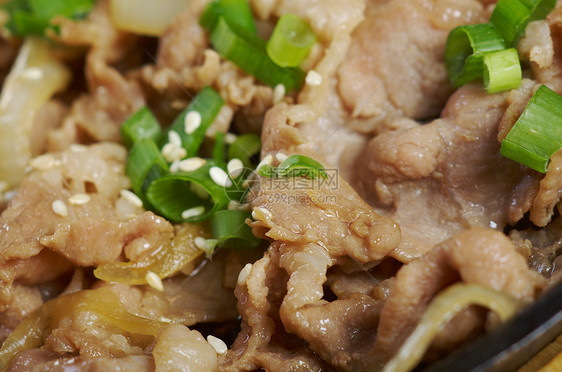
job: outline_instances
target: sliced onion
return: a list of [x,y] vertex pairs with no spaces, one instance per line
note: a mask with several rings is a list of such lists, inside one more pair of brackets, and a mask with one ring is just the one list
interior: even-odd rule
[[118,29],[138,34],[156,36],[160,36],[172,21],[174,17],[183,11],[190,4],[191,0],[111,0],[110,7],[110,13],[113,24]]
[[23,45],[15,62],[5,81],[0,98],[0,181],[5,182],[8,188],[16,187],[25,175],[25,169],[31,157],[30,140],[30,134],[35,114],[55,93],[64,90],[70,80],[71,76],[70,70],[50,52],[49,41],[32,38],[28,38]]

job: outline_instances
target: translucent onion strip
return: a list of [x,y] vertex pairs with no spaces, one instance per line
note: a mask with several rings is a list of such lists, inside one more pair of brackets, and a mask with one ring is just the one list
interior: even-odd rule
[[129,313],[120,301],[118,296],[107,287],[103,287],[93,290],[85,290],[57,297],[47,302],[17,326],[3,343],[0,349],[0,370],[4,370],[18,352],[40,347],[44,342],[50,331],[55,328],[67,317],[84,312],[90,312],[94,313],[106,322],[117,327],[126,332],[143,335],[150,335],[154,336],[164,327],[168,325],[164,322],[156,321]]
[[187,8],[192,0],[162,0],[158,1],[150,0],[111,0],[110,5],[110,14],[112,21],[116,28],[121,30],[144,35],[160,36],[163,32],[177,15]]
[[29,38],[24,43],[10,73],[6,78],[0,98],[0,181],[6,182],[10,188],[16,187],[24,177],[26,167],[31,157],[30,140],[30,134],[36,112],[57,92],[64,90],[70,80],[70,72],[50,51],[49,43],[44,40]]
[[195,246],[195,239],[200,236],[207,237],[209,234],[205,228],[197,224],[183,224],[176,226],[176,233],[175,237],[160,248],[144,262],[116,262],[102,265],[94,270],[94,274],[98,279],[134,285],[148,284],[146,278],[149,271],[154,273],[163,279],[171,276],[175,274],[187,265],[193,262],[203,258],[204,252]]
[[437,333],[460,311],[470,305],[479,305],[488,308],[497,314],[502,321],[509,319],[520,308],[517,300],[506,294],[483,286],[472,284],[456,284],[447,288],[435,297],[427,309],[418,325],[391,361],[384,367],[383,372],[411,371],[421,359]]

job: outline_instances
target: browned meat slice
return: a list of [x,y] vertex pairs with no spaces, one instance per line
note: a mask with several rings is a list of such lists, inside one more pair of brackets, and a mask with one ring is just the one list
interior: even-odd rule
[[[263,113],[273,106],[273,89],[263,85],[228,61],[224,61],[213,49],[205,49],[208,42],[197,21],[197,17],[207,2],[196,2],[183,14],[178,17],[164,36],[165,42],[160,50],[157,66],[144,68],[142,76],[144,81],[161,95],[165,95],[165,101],[160,96],[155,104],[164,116],[172,117],[178,108],[183,107],[189,99],[186,95],[186,90],[198,90],[207,85],[213,86],[227,102],[229,111],[217,126],[219,130],[226,131],[233,116],[235,127],[243,132],[250,131],[259,132],[263,121]],[[298,123],[319,121],[324,127],[326,135],[338,130],[340,136],[332,138],[315,138],[317,147],[325,142],[325,148],[337,147],[335,154],[327,150],[323,151],[334,159],[338,159],[338,154],[344,154],[346,165],[351,162],[356,151],[348,156],[344,153],[344,145],[336,138],[349,137],[353,149],[360,148],[365,140],[346,128],[346,113],[338,99],[327,103],[327,92],[335,94],[333,77],[350,43],[350,33],[363,18],[364,0],[355,0],[344,4],[339,1],[301,1],[287,0],[274,3],[260,0],[251,2],[254,10],[261,19],[273,24],[278,16],[289,12],[299,15],[309,22],[318,36],[319,41],[315,46],[305,64],[305,69],[315,69],[320,73],[325,83],[318,87],[304,86],[304,93],[298,97],[299,103],[308,104],[299,107],[292,118],[299,117]],[[189,39],[188,47],[178,51],[170,41],[180,39]],[[291,102],[297,97],[295,93],[286,92],[285,102]],[[192,45],[202,45],[205,47],[196,50]],[[318,134],[312,126],[309,132]],[[334,105],[333,112],[325,112]]]
[[256,221],[251,223],[255,233],[270,239],[301,244],[320,244],[332,258],[348,256],[363,264],[382,259],[395,248],[400,239],[400,230],[392,220],[378,215],[363,201],[343,179],[331,174],[332,179],[321,182],[304,179],[261,179],[259,190],[252,201]]
[[[159,331],[150,330],[156,337],[124,331],[121,327],[126,320],[119,313],[109,309],[100,310],[82,290],[78,274],[64,294],[73,293],[69,297],[56,299],[58,303],[53,311],[58,315],[49,315],[36,323],[47,321],[43,336],[45,340],[42,350],[48,354],[27,350],[12,361],[10,368],[17,370],[19,364],[24,363],[38,370],[47,370],[57,363],[84,368],[90,363],[103,365],[110,362],[110,358],[122,358],[146,355],[148,365],[156,365],[158,369],[167,370],[172,366],[190,366],[195,370],[215,370],[217,365],[217,352],[198,333],[185,327],[199,323],[231,321],[237,318],[236,300],[231,290],[225,289],[222,284],[228,253],[220,252],[200,268],[196,275],[186,276],[180,275],[163,280],[164,290],[160,292],[148,286],[132,286],[114,283],[97,283],[94,290],[88,290],[88,296],[97,292],[106,297],[117,295],[110,301],[111,307],[119,307],[129,313],[139,316],[144,320],[158,325]],[[81,355],[73,360],[67,359],[67,355]],[[15,310],[19,307],[12,305]],[[119,359],[123,362],[128,359]]]
[[338,33],[350,33],[364,17],[363,13],[365,8],[366,0],[350,0],[343,2],[339,0],[283,0],[279,1],[261,0],[251,0],[250,2],[254,11],[260,19],[266,20],[274,16],[278,17],[287,13],[297,14],[309,23],[318,37],[322,41],[330,41],[334,39]]
[[71,142],[96,141],[111,141],[120,142],[121,138],[119,128],[122,122],[144,104],[143,92],[137,82],[126,78],[112,65],[122,61],[131,55],[137,40],[134,35],[118,32],[113,26],[108,13],[109,1],[104,0],[98,2],[86,21],[75,22],[65,19],[61,19],[61,30],[60,41],[66,45],[91,47],[86,56],[86,79],[90,93],[77,98],[73,103],[69,114],[65,119],[61,128],[50,133],[49,151],[59,151],[66,148]]
[[[374,213],[343,179],[336,177],[337,185],[304,179],[261,179],[252,200],[254,222],[250,222],[255,233],[274,240],[264,258],[241,271],[236,292],[243,321],[243,331],[220,365],[234,369],[251,369],[264,366],[263,353],[269,355],[280,346],[282,350],[292,350],[304,342],[325,361],[341,369],[350,370],[365,367],[369,359],[369,347],[374,341],[381,303],[360,290],[339,292],[342,296],[331,302],[325,299],[324,286],[330,268],[337,265],[351,266],[360,271],[361,265],[382,260],[398,243],[400,234],[395,222]],[[300,353],[291,359],[305,360],[310,362],[310,358]],[[317,362],[310,368],[319,369],[321,365]],[[371,289],[380,282],[375,280],[371,284]],[[286,339],[278,346],[278,339]],[[287,332],[295,336],[284,336]]]
[[533,63],[531,64],[535,77],[537,81],[548,86],[559,94],[562,94],[562,5],[558,2],[557,7],[548,16],[546,20],[550,28],[550,36],[543,32],[540,37],[541,43],[552,44],[554,55],[550,64],[546,63],[541,67],[538,63]]
[[[184,67],[193,65],[202,61],[203,57],[203,53],[209,44],[208,38],[205,31],[199,24],[199,16],[210,1],[201,1],[191,2],[184,12],[177,16],[172,23],[160,38],[160,44],[157,59],[157,64],[162,67],[177,71],[181,71]],[[183,46],[178,49],[178,45]]]
[[[466,283],[473,283],[489,287],[509,294],[525,303],[531,302],[539,290],[544,286],[545,282],[537,273],[529,269],[523,256],[517,253],[512,242],[501,233],[490,229],[474,228],[462,232],[439,245],[427,255],[406,265],[398,272],[395,283],[392,288],[392,296],[386,301],[382,310],[374,351],[381,358],[389,358],[394,354],[416,325],[433,297],[445,287],[460,280]],[[483,319],[472,310],[457,315],[454,321],[459,328],[447,328],[442,332],[448,332],[449,348],[466,338],[475,328],[480,327]]]
[[10,304],[4,312],[0,313],[0,343],[2,343],[12,330],[24,319],[40,307],[43,303],[41,294],[38,288],[17,284],[15,284],[12,289],[14,301]]
[[556,283],[559,277],[561,268],[560,261],[557,256],[562,248],[562,218],[558,217],[544,228],[538,230],[530,229],[520,231],[516,230],[512,230],[509,235],[520,252],[526,256],[530,267],[535,271],[547,278],[550,278],[550,283]]
[[[509,217],[511,221],[517,221],[521,219],[526,212],[530,212],[529,218],[536,225],[542,227],[546,226],[550,221],[553,215],[555,206],[559,203],[562,196],[562,152],[560,150],[552,156],[546,176],[521,166],[522,172],[526,173],[523,179],[516,188],[516,193],[519,194],[513,201],[518,201],[510,205]],[[498,137],[500,142],[505,138],[513,126],[525,109],[532,96],[541,85],[533,81],[528,80],[524,80],[520,88],[511,92],[508,97],[508,101],[509,105],[504,114],[500,122]]]
[[560,150],[551,157],[547,172],[543,179],[540,182],[540,186],[530,211],[530,220],[538,226],[544,227],[550,222],[554,212],[554,207],[559,204],[562,197],[562,150]]
[[[129,188],[129,181],[124,173],[125,149],[118,145],[110,144],[98,144],[87,148],[74,148],[63,153],[45,155],[32,161],[33,165],[38,168],[30,173],[20,186],[14,198],[0,217],[0,272],[3,290],[2,305],[10,303],[9,287],[14,280],[32,284],[50,280],[61,272],[69,269],[69,262],[82,266],[91,266],[114,261],[119,258],[124,247],[140,239],[152,249],[157,248],[163,239],[171,239],[172,226],[163,219],[130,204],[120,194],[121,190]],[[72,199],[78,196],[78,202]]]
[[280,254],[277,249],[271,247],[265,254],[263,258],[242,270],[235,293],[238,299],[238,309],[243,320],[240,333],[229,351],[224,355],[219,357],[220,370],[229,371],[252,371],[259,368],[265,368],[269,370],[293,370],[322,371],[327,368],[326,364],[306,346],[303,340],[285,331],[283,324],[279,318],[279,307],[284,297],[287,293],[287,274],[279,265]]
[[554,53],[554,49],[549,26],[547,21],[543,20],[537,20],[539,21],[530,22],[526,28],[525,33],[521,38],[517,46],[518,51],[522,59],[531,61],[536,68],[544,68],[549,67],[552,63]]
[[44,105],[37,113],[34,118],[30,140],[31,146],[31,156],[37,156],[48,151],[49,139],[49,135],[52,130],[61,126],[64,119],[68,113],[68,108],[62,102],[55,100],[51,100]]
[[518,203],[525,190],[516,189],[519,184],[524,185],[526,171],[518,164],[500,155],[497,136],[500,119],[507,107],[506,94],[489,95],[478,85],[468,85],[458,90],[450,99],[442,114],[442,118],[429,124],[416,126],[412,128],[382,133],[370,142],[363,162],[357,172],[363,180],[363,184],[375,198],[373,202],[386,208],[386,215],[395,219],[401,226],[403,239],[393,256],[403,261],[408,261],[429,251],[435,244],[471,226],[491,227],[501,229],[510,221],[510,207]]
[[367,18],[353,33],[353,42],[338,73],[339,82],[338,90],[347,108],[353,112],[353,116],[371,117],[374,119],[356,126],[356,130],[366,132],[373,131],[378,123],[384,120],[392,120],[398,116],[420,119],[432,118],[438,114],[452,90],[447,77],[443,58],[446,39],[450,30],[460,24],[484,22],[483,6],[475,0],[440,0],[436,1],[394,0],[381,5],[369,12]]

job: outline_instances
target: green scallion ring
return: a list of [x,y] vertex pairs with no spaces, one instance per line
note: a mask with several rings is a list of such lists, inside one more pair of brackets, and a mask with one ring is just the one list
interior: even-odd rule
[[484,66],[483,82],[487,92],[492,93],[518,88],[521,84],[522,74],[519,58],[516,48],[511,48],[506,50],[490,53],[485,55],[483,60]]
[[495,7],[490,20],[504,39],[507,46],[515,46],[521,35],[523,35],[526,27],[529,22],[540,19],[544,19],[554,8],[556,4],[556,0],[499,0]]
[[562,147],[562,97],[547,87],[543,85],[535,93],[524,111],[506,137],[502,142],[500,151],[502,155],[542,173],[546,173],[551,156]]
[[159,143],[162,137],[162,131],[159,123],[154,115],[148,107],[144,106],[132,115],[122,124],[121,129],[122,140],[126,147],[130,148],[133,144],[141,139],[146,138],[152,139],[155,143]]
[[278,176],[283,177],[305,177],[311,179],[315,179],[319,177],[326,179],[328,177],[323,165],[311,158],[303,155],[291,155],[281,163],[277,169]]
[[446,45],[445,56],[446,65],[449,78],[452,84],[457,87],[482,77],[483,71],[483,57],[485,53],[503,50],[505,46],[503,39],[492,24],[487,23],[457,27],[450,32]]
[[201,16],[199,21],[200,25],[208,31],[212,31],[214,28],[219,17],[223,17],[230,23],[253,34],[257,34],[257,29],[253,17],[251,9],[247,0],[217,0],[212,2],[206,7]]
[[[172,124],[170,128],[178,133],[182,142],[182,146],[186,151],[188,158],[196,156],[204,140],[206,132],[218,115],[224,103],[222,97],[213,89],[209,87],[205,87],[195,96],[186,109],[179,114]],[[187,118],[188,115],[193,116],[192,112],[194,112],[196,120],[193,126],[190,120],[192,117]]]
[[162,156],[158,147],[151,138],[143,138],[134,143],[130,150],[126,165],[126,173],[130,180],[134,192],[142,199],[146,202],[144,194],[149,184],[155,179],[168,172],[168,164]]
[[238,66],[239,68],[252,75],[262,82],[273,87],[280,84],[284,85],[287,92],[300,89],[304,81],[305,75],[304,71],[298,68],[287,68],[281,67],[271,60],[267,54],[265,48],[265,41],[254,35],[236,30],[222,17],[219,17],[215,26],[211,33],[210,37],[211,43],[218,53]]
[[[212,168],[218,168],[213,160],[208,159],[204,165],[195,171],[168,174],[152,181],[146,191],[146,197],[156,212],[166,218],[174,222],[198,222],[206,220],[219,210],[225,208],[230,200],[226,191],[232,184],[219,185],[210,176]],[[222,170],[227,177],[226,172]]]
[[231,160],[236,158],[241,160],[246,168],[255,168],[251,163],[251,158],[259,153],[261,149],[261,141],[259,136],[255,134],[247,133],[249,134],[243,134],[237,137],[235,141],[229,146],[228,151],[228,159]]
[[308,55],[312,47],[316,41],[316,36],[308,23],[296,15],[290,14],[285,14],[280,17],[272,34],[267,44],[267,55],[278,65],[284,67],[296,67],[300,65]]
[[216,240],[215,245],[231,249],[235,249],[254,248],[260,244],[260,239],[254,236],[250,227],[245,222],[245,220],[251,217],[250,212],[237,210],[221,210],[214,214],[211,218],[210,222],[213,236]]

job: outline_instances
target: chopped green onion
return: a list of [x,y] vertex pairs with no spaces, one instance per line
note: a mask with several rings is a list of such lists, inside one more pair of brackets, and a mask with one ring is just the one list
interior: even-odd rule
[[233,210],[223,210],[214,214],[211,218],[211,228],[214,239],[211,241],[212,247],[218,246],[230,249],[235,249],[252,248],[257,247],[260,243],[260,239],[254,236],[250,227],[245,223],[246,219],[250,218],[251,214],[247,211]]
[[[196,156],[200,147],[204,140],[206,132],[217,116],[224,103],[223,99],[216,91],[209,87],[206,87],[198,93],[188,106],[175,120],[172,124],[170,130],[174,130],[179,134],[182,141],[182,147],[186,150],[188,158]],[[186,116],[194,110],[200,114],[200,121],[193,130],[186,130]]]
[[516,48],[511,48],[506,50],[490,53],[485,55],[483,60],[484,64],[484,73],[483,77],[484,85],[488,93],[493,93],[517,88],[521,85],[522,73],[518,54]]
[[474,25],[460,26],[451,31],[446,44],[445,57],[448,75],[452,84],[457,87],[482,77],[483,71],[483,58],[484,54],[505,49],[504,41],[498,32],[492,24],[478,24]]
[[562,97],[543,85],[537,91],[533,96],[522,114],[501,144],[500,154],[542,173],[546,173],[551,156],[562,147]]
[[315,179],[319,177],[326,179],[329,178],[323,166],[315,160],[309,157],[301,155],[291,155],[286,159],[276,168],[269,165],[265,165],[260,168],[259,172],[261,176],[270,178],[275,177],[282,177],[286,178],[295,177],[302,177],[311,179]]
[[284,14],[279,19],[272,35],[267,44],[267,55],[278,65],[284,67],[294,67],[298,66],[302,63],[309,53],[311,48],[316,41],[316,36],[308,23],[296,15],[290,14]]
[[261,141],[259,136],[255,134],[244,134],[237,137],[235,141],[229,146],[228,151],[228,159],[231,160],[236,158],[241,160],[246,168],[253,168],[251,158],[259,153],[261,149]]
[[504,39],[507,46],[515,46],[520,36],[524,34],[527,24],[532,21],[545,18],[554,8],[556,4],[556,0],[499,0],[495,7],[490,20]]
[[157,146],[152,139],[147,138],[143,138],[135,142],[130,150],[126,165],[126,173],[130,179],[133,191],[145,201],[144,193],[151,182],[155,179],[166,173],[168,167]]
[[304,177],[312,179],[315,179],[319,177],[326,179],[328,176],[322,164],[309,157],[301,155],[291,155],[281,163],[277,169],[278,175],[282,177]]
[[263,164],[265,165],[261,166],[258,172],[262,177],[270,178],[274,178],[278,177],[277,171],[277,167],[275,167],[269,164]]
[[226,166],[225,165],[225,134],[222,132],[217,132],[215,135],[215,142],[213,148],[213,157],[214,161],[222,167]]
[[250,32],[251,33],[256,34],[257,30],[248,1],[246,0],[216,0],[209,4],[202,14],[199,21],[201,26],[210,32],[215,26],[220,16],[224,17],[230,25],[235,25]]
[[159,123],[151,111],[147,106],[144,106],[128,118],[121,126],[121,132],[123,143],[129,148],[136,142],[141,139],[146,138],[152,139],[155,143],[159,143],[162,137],[162,131]]
[[252,75],[260,81],[272,87],[280,84],[284,85],[287,92],[300,89],[304,81],[305,75],[304,71],[298,68],[284,68],[279,66],[269,58],[266,52],[265,41],[256,36],[242,30],[235,30],[223,17],[219,17],[214,28],[211,33],[210,37],[211,43],[218,53],[238,66],[239,68]]
[[210,173],[211,168],[218,165],[211,160],[207,160],[206,164],[194,171],[190,172],[181,172],[165,175],[151,182],[146,191],[146,197],[153,207],[159,214],[168,219],[175,222],[199,222],[207,219],[219,210],[224,208],[229,204],[229,199],[225,185],[219,185],[211,178]]
[[39,36],[43,36],[46,29],[50,28],[55,29],[51,25],[51,20],[57,16],[61,16],[72,19],[79,19],[83,18],[88,14],[95,4],[95,0],[12,0],[0,6],[0,8],[8,12],[9,18],[6,27],[12,34],[22,37],[33,35]]

